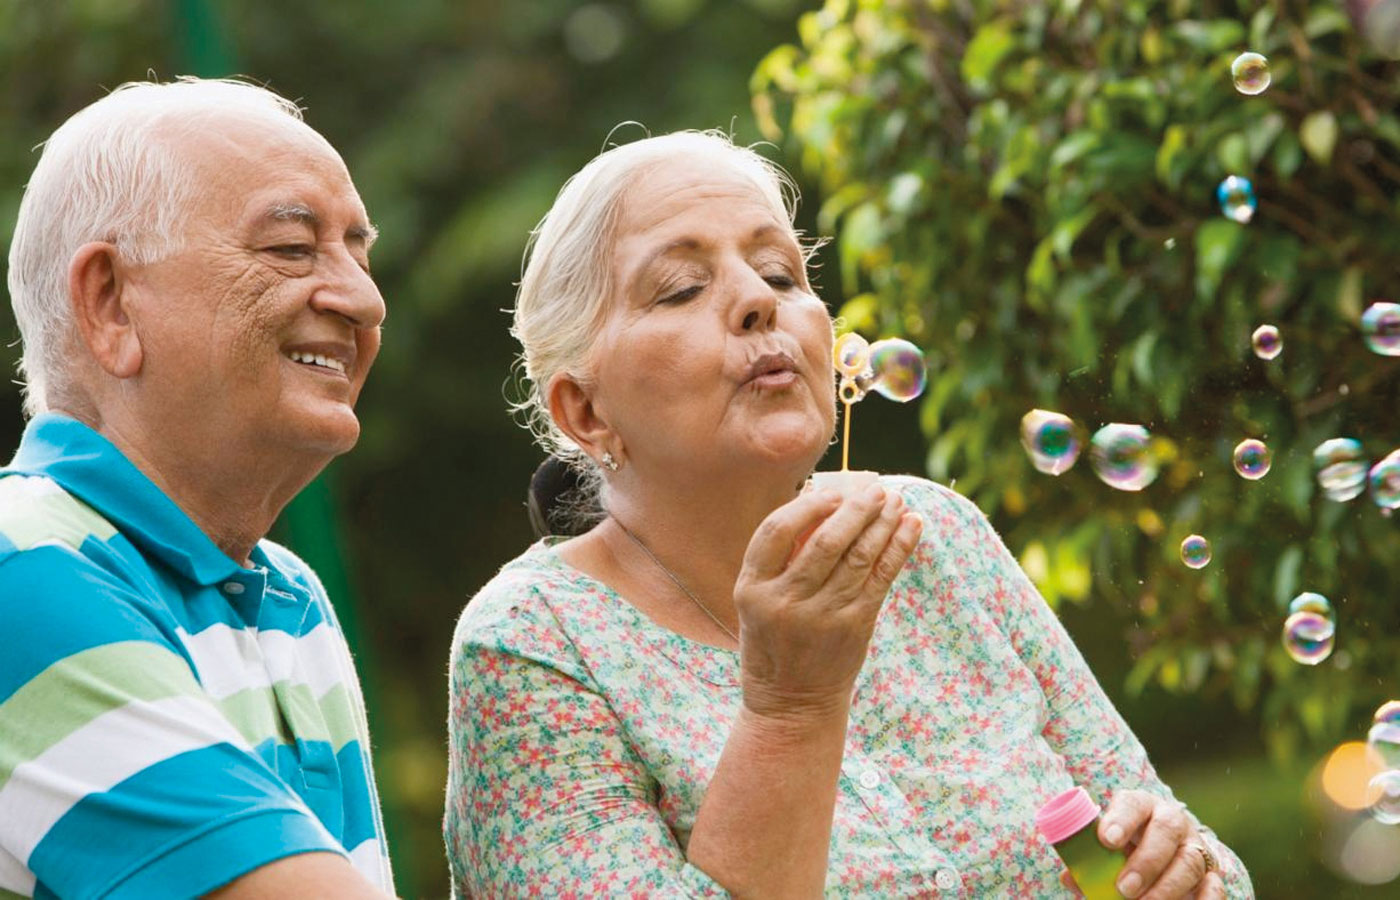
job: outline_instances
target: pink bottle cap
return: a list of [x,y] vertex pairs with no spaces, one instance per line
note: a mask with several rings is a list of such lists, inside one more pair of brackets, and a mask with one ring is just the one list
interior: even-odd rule
[[1088,825],[1099,815],[1100,810],[1083,787],[1075,787],[1057,795],[1045,803],[1036,814],[1035,821],[1037,829],[1049,843],[1056,844],[1075,834]]

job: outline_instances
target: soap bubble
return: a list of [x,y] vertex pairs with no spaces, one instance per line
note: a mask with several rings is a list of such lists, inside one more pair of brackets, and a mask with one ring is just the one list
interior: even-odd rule
[[1233,451],[1233,465],[1237,473],[1242,477],[1249,480],[1258,480],[1265,476],[1271,469],[1271,452],[1265,443],[1256,439],[1247,439],[1240,442]]
[[1280,354],[1283,348],[1281,335],[1278,328],[1269,324],[1260,325],[1253,333],[1251,339],[1254,352],[1257,357],[1264,360],[1272,360]]
[[1361,329],[1363,337],[1369,349],[1378,354],[1388,356],[1400,356],[1400,304],[1388,302],[1375,302],[1370,305],[1363,314],[1361,321]]
[[1217,188],[1217,200],[1225,216],[1242,224],[1250,222],[1257,208],[1257,201],[1252,184],[1248,178],[1231,175],[1224,179]]
[[1353,499],[1365,489],[1369,465],[1364,458],[1360,442],[1354,439],[1338,437],[1325,441],[1314,449],[1313,458],[1318,483],[1327,497],[1334,501],[1343,502]]
[[922,351],[912,343],[903,339],[894,338],[877,341],[869,346],[869,365],[874,374],[873,389],[887,398],[901,402],[907,402],[923,392],[926,382],[926,367]]
[[1367,743],[1371,753],[1382,766],[1389,768],[1400,768],[1400,700],[1392,700],[1383,704],[1376,712],[1367,737]]
[[1091,462],[1098,477],[1111,487],[1126,491],[1139,491],[1154,481],[1158,473],[1158,463],[1152,451],[1149,432],[1139,424],[1110,423],[1099,429],[1091,439]]
[[1253,96],[1261,93],[1268,88],[1271,82],[1271,75],[1267,58],[1261,54],[1254,52],[1246,52],[1241,54],[1232,62],[1231,71],[1235,88],[1242,94]]
[[1056,412],[1034,408],[1021,419],[1021,434],[1022,444],[1036,469],[1044,474],[1058,475],[1072,467],[1077,460],[1080,450],[1080,446],[1073,423],[1067,416]]
[[841,336],[835,342],[833,349],[833,359],[835,367],[840,374],[848,378],[855,378],[865,373],[869,366],[870,356],[870,346],[861,335],[852,332]]
[[1386,510],[1394,509],[1400,506],[1400,448],[1393,451],[1374,465],[1369,472],[1369,481],[1372,498],[1376,504]]
[[1289,614],[1293,615],[1302,612],[1308,612],[1331,619],[1333,615],[1333,610],[1329,600],[1323,595],[1313,592],[1303,592],[1292,600],[1289,607]]
[[1368,785],[1368,797],[1374,798],[1370,807],[1371,816],[1383,824],[1390,825],[1400,824],[1400,770],[1391,769],[1380,773],[1373,777]]
[[1205,537],[1197,534],[1193,534],[1186,537],[1182,542],[1180,549],[1181,559],[1186,566],[1193,569],[1200,569],[1207,565],[1212,559],[1211,545]]
[[1306,665],[1317,665],[1329,657],[1334,647],[1335,625],[1331,618],[1308,611],[1300,611],[1290,615],[1284,623],[1282,641],[1289,656],[1296,662]]

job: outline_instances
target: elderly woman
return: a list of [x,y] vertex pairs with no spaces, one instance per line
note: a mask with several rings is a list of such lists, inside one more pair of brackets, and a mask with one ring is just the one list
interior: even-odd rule
[[535,419],[547,447],[592,473],[604,517],[580,537],[539,542],[506,566],[468,605],[455,634],[451,666],[450,763],[445,830],[456,891],[477,896],[1068,896],[1063,864],[1033,826],[1039,805],[1077,783],[1106,807],[1097,836],[1126,857],[1117,886],[1126,897],[1250,896],[1249,880],[1238,860],[1173,799],[1061,627],[977,508],[949,490],[921,479],[892,476],[851,495],[802,487],[830,441],[835,419],[831,318],[809,285],[785,177],[764,159],[716,134],[680,133],[640,141],[605,151],[569,181],[534,236],[514,313]]

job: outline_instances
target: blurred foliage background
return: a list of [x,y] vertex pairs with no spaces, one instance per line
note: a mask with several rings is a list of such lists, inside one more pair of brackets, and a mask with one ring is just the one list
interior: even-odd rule
[[[1400,536],[1364,499],[1343,506],[1322,500],[1311,481],[1310,448],[1337,433],[1360,438],[1374,459],[1395,445],[1400,362],[1367,353],[1356,330],[1363,302],[1396,295],[1397,67],[1367,50],[1338,3],[1081,2],[708,0],[402,0],[391,7],[365,0],[290,5],[259,0],[0,0],[0,239],[7,245],[34,148],[67,116],[126,79],[242,73],[304,103],[308,121],[341,150],[382,236],[372,263],[390,308],[382,354],[361,402],[363,441],[290,507],[276,534],[317,564],[344,610],[364,675],[399,888],[407,896],[444,897],[448,886],[439,832],[445,764],[445,665],[454,619],[472,592],[531,540],[522,497],[539,454],[504,412],[514,348],[506,330],[525,237],[566,177],[611,140],[686,127],[728,127],[742,143],[763,138],[806,187],[803,226],[838,238],[822,252],[818,285],[833,308],[870,337],[903,334],[928,349],[932,379],[920,412],[874,399],[856,417],[854,464],[952,481],[986,510],[1063,618],[1170,783],[1246,860],[1261,897],[1383,896],[1335,876],[1339,845],[1355,818],[1317,813],[1315,764],[1337,741],[1362,738],[1371,709],[1397,692],[1400,609],[1391,596]],[[1018,442],[1018,418],[1033,406],[1062,410],[1090,429],[1108,421],[1139,421],[1170,441],[1164,474],[1140,495],[1116,492],[1097,481],[1084,462],[1056,480],[1033,472]],[[1278,647],[1282,608],[1303,588],[1331,596],[1340,616],[1338,652],[1317,669],[1295,666]],[[1255,222],[1241,227],[1218,216],[1213,188],[1227,172],[1251,176],[1262,199]],[[1245,99],[1229,87],[1229,61],[1246,46],[1270,55],[1275,83],[1263,96]],[[1231,473],[1228,452],[1244,436],[1264,437],[1275,449],[1274,472],[1256,484]],[[1285,354],[1267,365],[1249,354],[1249,330],[1266,318],[1284,329]],[[1199,573],[1180,566],[1175,548],[1189,530],[1210,536],[1217,559]],[[13,448],[22,427],[17,387],[0,381],[0,448]],[[0,313],[6,367],[19,355],[7,304]]]

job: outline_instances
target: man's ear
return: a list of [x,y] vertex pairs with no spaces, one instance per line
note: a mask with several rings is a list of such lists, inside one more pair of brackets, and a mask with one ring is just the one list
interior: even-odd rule
[[122,264],[115,245],[105,242],[92,242],[79,247],[70,261],[68,276],[69,296],[80,339],[96,363],[113,378],[131,378],[140,372],[143,358],[141,344],[127,309]]
[[570,375],[560,373],[554,376],[547,385],[546,398],[552,418],[558,428],[584,452],[595,460],[600,460],[605,452],[610,452],[621,463],[622,453],[621,442],[598,409],[591,392]]

